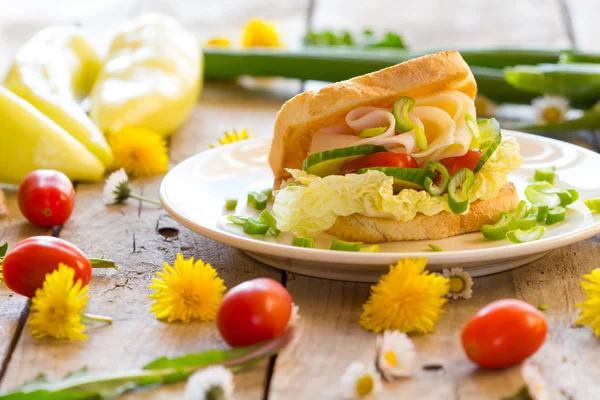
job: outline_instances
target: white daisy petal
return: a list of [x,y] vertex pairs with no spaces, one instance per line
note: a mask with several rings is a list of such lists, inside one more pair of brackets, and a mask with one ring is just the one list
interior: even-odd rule
[[124,202],[128,198],[130,194],[130,190],[128,184],[128,177],[124,169],[120,169],[110,174],[106,181],[103,191],[103,199],[105,204],[115,204]]
[[394,331],[387,331],[377,337],[377,366],[385,379],[390,380],[395,377],[407,377],[411,375],[416,356],[416,352],[415,347],[411,339],[404,332]]
[[382,389],[381,377],[375,369],[373,365],[366,365],[360,362],[355,361],[348,366],[341,379],[341,384],[345,398],[350,400],[355,399],[375,399]]
[[212,366],[200,370],[190,376],[187,382],[183,398],[185,400],[206,400],[214,397],[209,397],[209,393],[220,394],[222,399],[231,399],[234,391],[233,376],[230,370],[222,366]]
[[297,326],[300,321],[301,317],[299,313],[299,306],[298,306],[294,303],[292,303],[292,313],[289,321],[289,325],[292,325]]
[[542,374],[539,366],[535,362],[529,361],[524,362],[521,368],[521,375],[527,387],[530,397],[534,400],[549,400],[552,398],[549,391],[546,381]]
[[554,95],[546,95],[532,100],[532,104],[534,111],[535,120],[541,124],[550,124],[564,121],[569,110],[569,100],[563,97]]
[[450,289],[447,295],[448,298],[455,299],[461,298],[466,299],[470,299],[472,295],[473,291],[472,289],[473,285],[473,281],[469,274],[461,268],[453,268],[449,270],[445,269],[441,272],[445,278],[450,279]]

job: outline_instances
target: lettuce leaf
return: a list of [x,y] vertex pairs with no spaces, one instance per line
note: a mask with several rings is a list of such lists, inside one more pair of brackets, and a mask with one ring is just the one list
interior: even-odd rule
[[[356,213],[372,217],[381,217],[394,218],[400,221],[411,221],[419,212],[430,217],[442,211],[450,211],[446,195],[435,197],[422,190],[406,189],[395,195],[392,187],[393,179],[378,171],[369,171],[364,174],[334,175],[321,178],[299,170],[288,170],[299,185],[285,187],[278,192],[273,207],[273,213],[277,220],[277,228],[282,231],[289,231],[298,236],[313,237],[334,225],[337,216],[347,216]],[[487,200],[496,197],[498,193],[508,182],[508,176],[511,171],[519,168],[523,160],[519,153],[519,146],[514,138],[506,138],[478,174],[475,175],[475,182],[469,194],[470,201]]]

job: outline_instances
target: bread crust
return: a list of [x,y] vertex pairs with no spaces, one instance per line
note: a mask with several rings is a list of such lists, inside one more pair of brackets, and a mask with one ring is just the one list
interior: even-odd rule
[[277,182],[290,177],[285,168],[301,169],[303,161],[309,153],[313,135],[321,129],[342,122],[348,112],[361,106],[371,106],[391,108],[394,101],[401,96],[415,97],[434,93],[444,90],[459,90],[474,99],[477,89],[476,82],[470,69],[458,51],[451,50],[417,58],[368,74],[360,76],[328,86],[316,92],[308,91],[298,95],[286,102],[278,113],[274,129],[274,135],[269,156],[269,162]]
[[431,240],[445,238],[461,234],[480,230],[482,225],[496,222],[502,212],[512,210],[516,208],[519,200],[515,186],[511,182],[501,189],[496,198],[484,201],[480,200],[471,203],[469,211],[461,216],[445,211],[432,216],[427,216],[419,213],[413,220],[404,222],[393,219],[368,217],[356,214],[345,217],[338,217],[335,223],[327,232],[343,240],[367,243],[375,243],[397,241]]

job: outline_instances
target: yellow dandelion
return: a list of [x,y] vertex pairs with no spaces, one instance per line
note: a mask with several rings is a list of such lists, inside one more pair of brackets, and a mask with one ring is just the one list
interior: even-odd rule
[[575,305],[576,308],[581,308],[579,315],[580,318],[574,323],[580,325],[589,325],[597,337],[600,337],[600,268],[594,270],[589,274],[585,274],[584,279],[580,284],[583,289],[587,299],[583,302]]
[[145,128],[141,128],[127,127],[118,132],[110,134],[109,138],[109,142],[114,154],[114,160],[113,169],[118,169],[123,168],[126,173],[137,177],[150,176],[163,174],[167,172],[169,159],[167,153],[167,143],[162,137],[153,131]]
[[274,23],[265,21],[257,18],[249,21],[244,28],[242,38],[242,47],[280,47],[282,46]]
[[209,39],[206,43],[205,45],[209,47],[230,47],[231,43],[229,39],[227,37],[219,36],[218,37],[214,37]]
[[[223,137],[219,139],[219,144],[221,146],[248,139],[256,137],[256,134],[249,134],[247,129],[243,129],[238,133],[235,129],[231,131],[225,131]],[[211,144],[209,148],[214,148],[218,145]]]
[[80,340],[84,341],[88,339],[84,333],[85,327],[82,322],[82,316],[88,300],[87,292],[88,286],[82,287],[82,281],[73,282],[75,270],[61,263],[58,269],[47,275],[42,288],[36,290],[36,293],[32,300],[30,314],[28,322],[33,337],[37,339],[48,336],[58,339],[67,339],[71,341]]
[[218,275],[216,271],[210,264],[206,264],[201,260],[194,262],[193,258],[185,260],[182,254],[178,254],[173,267],[165,262],[163,272],[158,272],[149,287],[155,290],[149,298],[155,300],[151,309],[158,319],[165,319],[169,322],[180,321],[187,323],[193,320],[211,321],[216,319],[216,314],[226,288],[223,281]]
[[443,297],[448,293],[449,287],[448,279],[425,270],[427,262],[426,258],[400,260],[396,265],[391,265],[389,273],[381,277],[378,283],[371,287],[370,297],[363,307],[363,311],[358,323],[364,328],[378,333],[387,330],[397,330],[403,332],[429,333],[434,331],[434,325],[443,313],[442,306],[448,301]]

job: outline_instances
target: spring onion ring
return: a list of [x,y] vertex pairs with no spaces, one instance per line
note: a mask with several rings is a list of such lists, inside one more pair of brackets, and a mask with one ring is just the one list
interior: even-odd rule
[[247,219],[248,218],[240,216],[234,215],[229,215],[227,218],[228,220],[234,224],[242,226],[244,225]]
[[243,226],[244,233],[252,235],[265,235],[269,231],[270,227],[266,224],[262,222],[259,218],[247,218]]
[[439,185],[434,184],[432,179],[429,176],[425,178],[424,182],[424,186],[426,191],[433,196],[440,196],[447,191],[450,178],[449,174],[445,166],[438,162],[432,161],[427,164],[427,171],[435,174],[435,172],[439,173],[440,179]]
[[519,229],[508,232],[506,236],[511,242],[516,244],[521,243],[529,242],[533,241],[538,240],[542,237],[545,232],[545,226],[536,226],[527,230],[523,230]]
[[315,241],[313,238],[295,237],[292,240],[291,244],[292,246],[308,248],[314,248],[315,246]]
[[280,232],[277,228],[277,222],[275,218],[270,211],[265,209],[266,210],[263,210],[259,216],[260,221],[265,224],[267,224],[274,235],[277,236]]
[[376,244],[360,248],[360,252],[380,252],[380,250],[379,245]]
[[395,121],[395,128],[398,133],[405,133],[414,130],[415,132],[416,145],[422,150],[427,150],[428,146],[427,138],[423,130],[419,125],[412,122],[408,114],[415,106],[415,100],[410,97],[402,96],[393,103],[392,111]]
[[236,199],[226,199],[225,204],[225,210],[228,211],[233,211],[236,209],[238,202],[238,200]]
[[534,181],[539,182],[545,181],[551,184],[554,184],[555,177],[556,173],[555,172],[556,168],[554,167],[550,167],[548,168],[544,168],[535,170],[534,175]]
[[254,192],[249,192],[247,196],[247,203],[257,210],[264,210],[266,207],[268,201],[268,197],[264,193]]
[[469,200],[468,193],[474,183],[474,176],[472,171],[467,168],[463,168],[454,174],[450,180],[448,187],[448,201],[450,208],[454,214],[461,214],[468,210]]
[[599,213],[600,211],[600,197],[596,197],[598,198],[592,198],[584,200],[584,203],[592,213]]
[[384,133],[387,129],[386,127],[377,127],[375,128],[365,128],[359,135],[360,138],[370,138],[378,136]]
[[546,225],[551,225],[562,222],[565,220],[566,213],[566,209],[564,207],[558,206],[557,207],[551,208],[549,209],[548,214],[546,220]]
[[332,243],[330,248],[331,250],[348,251],[352,251],[356,252],[360,251],[361,248],[363,243],[361,242],[348,242],[336,239]]
[[441,247],[434,244],[428,244],[429,248],[433,251],[436,252],[440,252],[445,251]]

